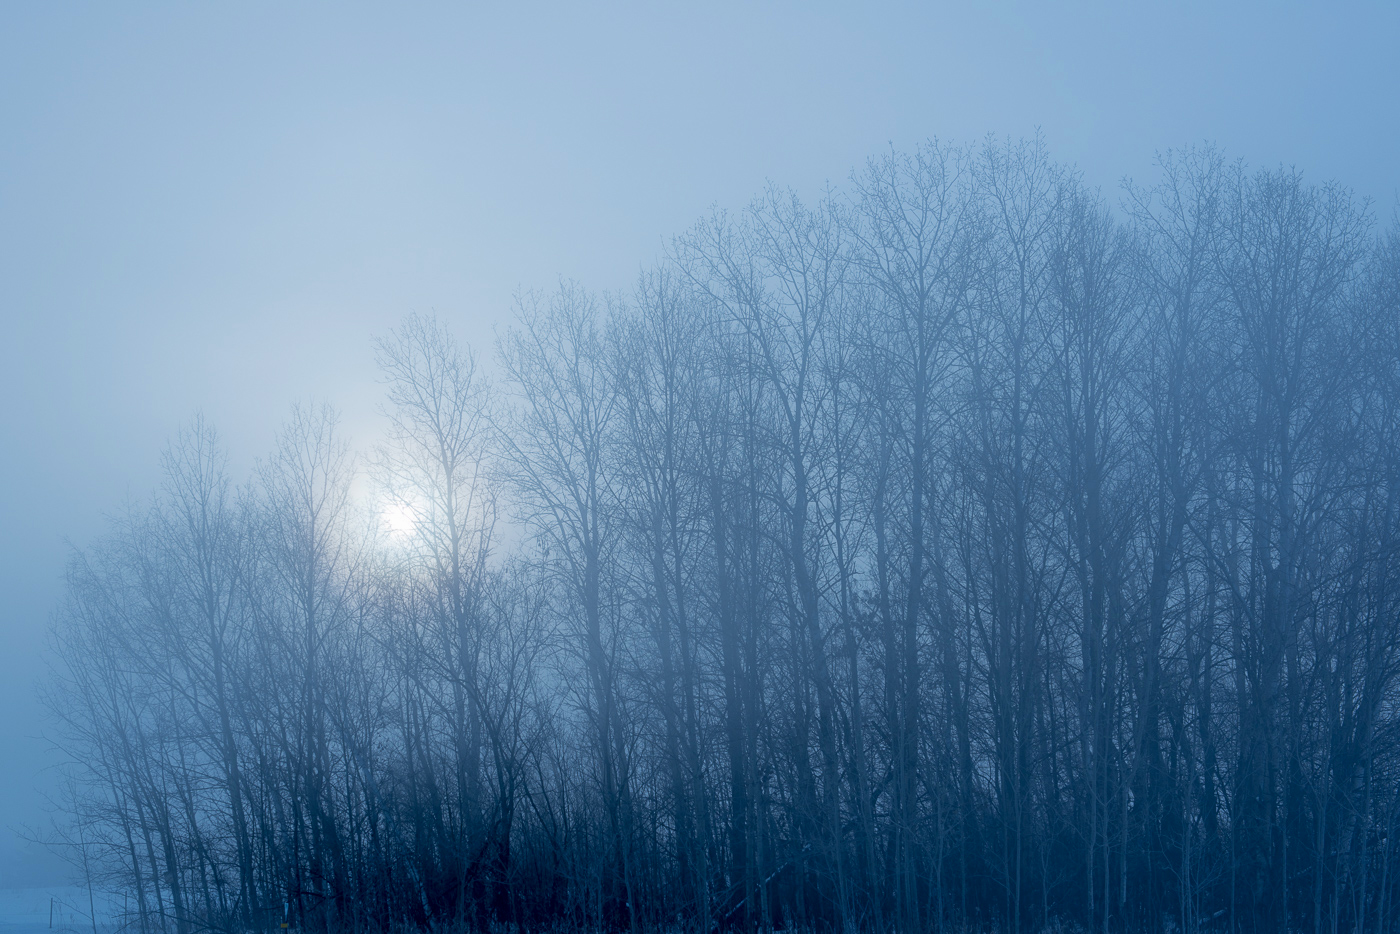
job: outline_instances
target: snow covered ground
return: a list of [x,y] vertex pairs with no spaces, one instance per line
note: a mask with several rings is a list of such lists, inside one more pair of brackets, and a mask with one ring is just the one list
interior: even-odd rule
[[51,931],[57,934],[90,934],[95,930],[100,934],[113,934],[119,927],[117,920],[123,908],[119,897],[115,902],[100,892],[93,893],[96,910],[95,928],[87,889],[75,886],[42,888],[0,889],[0,934],[44,934]]

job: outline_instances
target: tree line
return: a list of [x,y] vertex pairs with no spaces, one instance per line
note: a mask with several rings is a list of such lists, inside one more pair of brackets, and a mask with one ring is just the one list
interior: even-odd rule
[[1153,185],[1126,183],[1111,201],[1031,139],[964,148],[937,143],[877,157],[814,202],[772,185],[741,212],[715,211],[677,238],[626,294],[597,294],[575,283],[521,295],[494,352],[493,381],[441,320],[412,316],[376,345],[390,432],[373,452],[353,453],[326,407],[298,407],[250,478],[232,480],[213,427],[196,420],[165,452],[163,487],[71,560],[47,693],[68,758],[63,833],[104,884],[127,893],[137,931],[351,930],[1040,931],[1388,932],[1398,925],[1400,788],[1400,234],[1378,231],[1368,203],[1290,169],[1254,170],[1205,147],[1164,155]]

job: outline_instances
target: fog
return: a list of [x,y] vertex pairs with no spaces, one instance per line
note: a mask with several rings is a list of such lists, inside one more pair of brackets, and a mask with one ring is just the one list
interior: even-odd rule
[[714,207],[739,213],[771,182],[794,189],[810,206],[882,154],[915,152],[932,137],[968,146],[1040,138],[1049,159],[1081,177],[1118,216],[1123,178],[1157,184],[1156,153],[1208,143],[1254,169],[1299,168],[1308,184],[1334,182],[1373,206],[1374,236],[1389,228],[1400,182],[1400,58],[1393,53],[1400,12],[1378,3],[1346,6],[1280,5],[1266,17],[1244,5],[1202,4],[1131,13],[1114,4],[927,5],[612,7],[597,12],[531,5],[493,13],[443,5],[387,10],[364,7],[9,7],[0,13],[0,432],[0,750],[0,887],[64,883],[70,868],[26,837],[48,834],[62,735],[37,698],[51,654],[45,647],[72,550],[89,548],[131,504],[145,504],[162,484],[161,452],[198,413],[217,429],[235,482],[252,482],[296,403],[333,404],[352,448],[366,452],[386,437],[385,385],[374,347],[414,313],[431,316],[477,354],[484,374],[504,381],[494,342],[519,317],[517,293],[537,289],[545,307],[561,279],[622,296]]

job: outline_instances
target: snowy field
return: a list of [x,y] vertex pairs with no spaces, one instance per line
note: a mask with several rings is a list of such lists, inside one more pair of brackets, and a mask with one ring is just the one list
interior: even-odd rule
[[0,889],[0,934],[40,934],[44,932],[59,932],[111,934],[119,929],[116,919],[121,915],[122,905],[120,899],[113,903],[99,891],[93,893],[96,910],[95,925],[87,890],[80,887],[66,886],[44,888]]

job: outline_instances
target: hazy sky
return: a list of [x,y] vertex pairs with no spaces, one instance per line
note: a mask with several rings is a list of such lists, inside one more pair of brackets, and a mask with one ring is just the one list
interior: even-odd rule
[[266,4],[241,2],[175,5],[10,3],[0,13],[0,887],[48,881],[57,870],[9,830],[42,820],[46,754],[34,685],[67,551],[101,532],[103,516],[154,489],[161,445],[198,409],[219,425],[239,473],[267,448],[291,401],[316,397],[338,404],[353,437],[372,441],[376,395],[370,340],[408,311],[434,311],[486,352],[517,287],[550,286],[562,274],[598,288],[626,288],[640,267],[712,204],[740,206],[768,179],[814,192],[891,143],[904,149],[931,135],[958,141],[1042,131],[1052,152],[1110,192],[1124,174],[1149,179],[1154,151],[1209,139],[1253,164],[1295,163],[1315,179],[1334,178],[1376,201],[1378,219],[1390,222],[1400,180],[1400,4],[1174,3],[681,4],[603,5],[455,4]]

